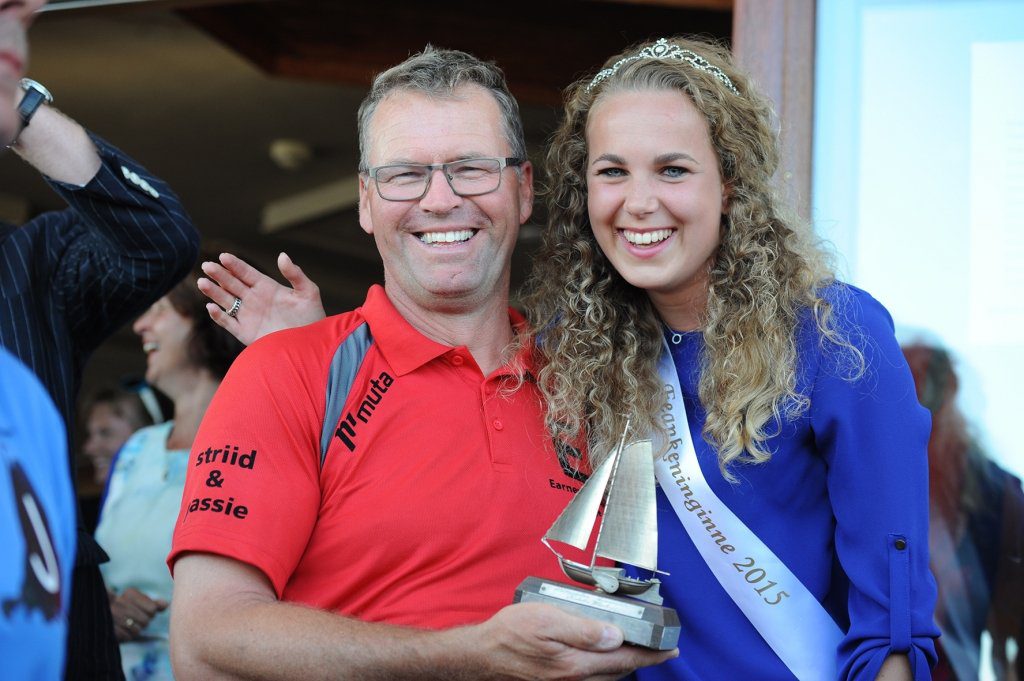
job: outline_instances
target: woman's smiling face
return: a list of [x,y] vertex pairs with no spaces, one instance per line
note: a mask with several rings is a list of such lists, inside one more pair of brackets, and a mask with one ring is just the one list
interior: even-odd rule
[[686,95],[673,89],[612,92],[595,104],[589,115],[586,133],[588,149],[587,186],[590,223],[599,246],[622,277],[631,284],[647,291],[656,307],[704,305],[709,267],[720,242],[721,221],[727,205],[727,195],[720,173],[718,159],[711,142],[707,122]]

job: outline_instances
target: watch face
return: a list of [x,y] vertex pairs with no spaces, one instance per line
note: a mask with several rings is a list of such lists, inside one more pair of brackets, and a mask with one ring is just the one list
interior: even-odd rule
[[37,92],[49,103],[53,103],[53,98],[49,90],[36,81],[28,78],[23,78],[20,82],[21,88],[27,92],[33,91]]

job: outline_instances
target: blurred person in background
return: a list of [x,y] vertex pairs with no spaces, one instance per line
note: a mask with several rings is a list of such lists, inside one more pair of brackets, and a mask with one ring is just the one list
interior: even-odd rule
[[192,443],[207,407],[221,381],[242,346],[208,317],[204,299],[194,284],[201,272],[197,269],[153,305],[132,325],[147,356],[146,380],[172,399],[175,417],[168,422],[141,429],[129,437],[114,462],[96,536],[112,558],[102,569],[110,592],[110,604],[127,679],[173,679],[168,654],[168,606],[172,598],[173,585],[165,562],[179,507]]
[[1024,621],[1024,497],[1020,480],[996,464],[983,450],[956,403],[959,381],[948,351],[926,344],[912,344],[902,349],[913,374],[919,400],[932,414],[932,429],[928,448],[931,519],[929,539],[932,571],[938,581],[939,596],[935,617],[943,635],[938,641],[939,662],[933,673],[936,681],[977,679],[982,665],[982,635],[987,631],[992,640],[992,671],[996,679],[1024,680],[1024,658],[1020,653]]
[[110,467],[118,452],[130,435],[140,428],[166,421],[173,407],[168,398],[141,380],[123,381],[121,385],[100,388],[85,400],[80,410],[85,440],[77,464],[78,502],[81,525],[91,533],[95,531],[108,480]]
[[92,465],[94,482],[101,487],[105,486],[111,465],[115,455],[131,434],[143,427],[153,425],[155,421],[153,416],[147,409],[139,392],[120,387],[106,387],[97,391],[86,401],[82,411],[85,423],[86,437],[82,450]]

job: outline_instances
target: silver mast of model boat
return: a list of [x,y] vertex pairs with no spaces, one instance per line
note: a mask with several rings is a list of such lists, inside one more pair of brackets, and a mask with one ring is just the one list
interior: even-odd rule
[[[658,579],[643,580],[626,577],[622,569],[596,566],[596,559],[601,557],[657,572],[657,540],[656,491],[652,444],[649,439],[625,445],[630,425],[628,421],[618,447],[602,462],[559,516],[542,540],[558,558],[565,574],[576,581],[596,586],[608,593],[619,592],[640,597],[650,590],[646,597],[660,603],[656,587]],[[603,501],[605,505],[590,566],[566,559],[548,540],[553,540],[586,550]]]

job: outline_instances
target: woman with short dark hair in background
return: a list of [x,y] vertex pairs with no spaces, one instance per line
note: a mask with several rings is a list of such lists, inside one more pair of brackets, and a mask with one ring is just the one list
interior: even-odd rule
[[203,296],[196,290],[195,281],[202,273],[198,268],[153,305],[132,325],[147,356],[146,380],[167,395],[174,404],[174,420],[139,430],[126,442],[113,467],[96,537],[112,559],[101,567],[111,596],[111,607],[127,679],[173,679],[168,651],[169,607],[173,586],[165,561],[180,503],[187,468],[188,454],[202,418],[227,369],[243,346],[208,317]]

